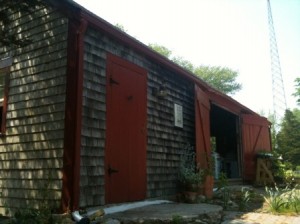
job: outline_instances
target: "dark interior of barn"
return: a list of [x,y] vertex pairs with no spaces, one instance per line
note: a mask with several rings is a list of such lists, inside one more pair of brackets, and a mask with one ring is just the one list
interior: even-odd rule
[[227,178],[231,179],[240,178],[240,162],[239,164],[240,152],[239,142],[240,137],[239,132],[239,123],[238,116],[222,108],[212,104],[210,113],[211,137],[211,143],[212,147],[213,155],[215,159],[215,178],[219,179],[221,172],[226,174]]

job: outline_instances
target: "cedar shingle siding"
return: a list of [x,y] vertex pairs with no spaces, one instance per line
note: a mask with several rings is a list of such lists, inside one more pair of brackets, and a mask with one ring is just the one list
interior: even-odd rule
[[[65,92],[68,20],[56,11],[50,8],[42,7],[32,13],[12,14],[11,18],[15,19],[15,27],[11,27],[11,32],[17,32],[18,39],[28,38],[33,42],[25,47],[14,47],[10,48],[0,47],[0,60],[10,55],[12,56],[13,62],[9,76],[10,81],[7,114],[6,135],[0,138],[0,213],[4,214],[5,208],[25,208],[29,206],[37,206],[42,202],[43,197],[49,198],[56,206],[60,205],[62,185],[61,174],[63,152],[64,136]],[[45,184],[50,184],[45,197],[43,192]]]
[[[182,78],[163,67],[151,61],[105,35],[105,34],[89,28],[85,34],[84,43],[84,79],[83,102],[82,135],[80,190],[80,207],[101,205],[105,203],[104,180],[105,133],[106,91],[106,52],[110,52],[144,68],[148,71],[148,106],[147,110],[148,122],[147,165],[147,197],[150,198],[170,195],[176,193],[176,181],[179,162],[179,156],[188,145],[193,146],[195,141],[194,138],[194,84]],[[183,106],[184,125],[183,129],[174,127],[174,118],[173,113],[174,102]],[[159,99],[152,95],[153,88],[157,88],[166,80],[169,95],[166,99]]]

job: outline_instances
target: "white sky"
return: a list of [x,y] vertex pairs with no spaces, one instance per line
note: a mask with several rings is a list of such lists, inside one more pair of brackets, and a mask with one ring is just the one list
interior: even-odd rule
[[[165,46],[171,50],[174,56],[181,56],[196,65],[225,66],[238,71],[239,75],[238,81],[242,83],[243,89],[232,97],[256,112],[272,112],[272,84],[270,64],[268,24],[267,17],[267,0],[75,0],[75,1],[102,18],[113,24],[122,24],[127,32],[145,44],[154,43]],[[288,107],[296,108],[296,100],[291,94],[295,91],[294,82],[295,78],[300,76],[300,0],[271,0],[271,4],[276,35]]]

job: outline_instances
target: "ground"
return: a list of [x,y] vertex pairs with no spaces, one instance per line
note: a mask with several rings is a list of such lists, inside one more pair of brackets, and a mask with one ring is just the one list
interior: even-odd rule
[[[208,200],[201,196],[197,196],[192,203],[184,203],[181,201],[165,201],[159,200],[142,202],[138,202],[106,208],[100,208],[89,210],[85,214],[81,214],[81,217],[88,215],[92,223],[121,224],[121,223],[128,224],[140,223],[147,224],[182,224],[186,223],[209,224],[300,224],[300,215],[281,215],[271,214],[268,206],[263,197],[265,193],[265,188],[255,188],[251,186],[227,186],[226,190],[221,190],[215,191],[213,199]],[[74,224],[71,214],[55,216],[54,223],[69,224]],[[41,223],[39,222],[11,222],[11,219],[0,218],[0,224],[17,223]],[[86,223],[79,219],[79,224],[85,224]],[[249,194],[249,198],[244,196]],[[182,199],[182,197],[177,197],[177,199]]]

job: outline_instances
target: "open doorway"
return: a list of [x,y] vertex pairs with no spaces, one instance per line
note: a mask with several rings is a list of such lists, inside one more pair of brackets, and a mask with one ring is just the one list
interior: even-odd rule
[[215,178],[218,179],[221,172],[225,173],[228,179],[234,179],[241,178],[240,147],[240,138],[239,117],[236,115],[216,105],[212,104],[211,107],[210,115],[211,143],[213,155],[215,156]]

